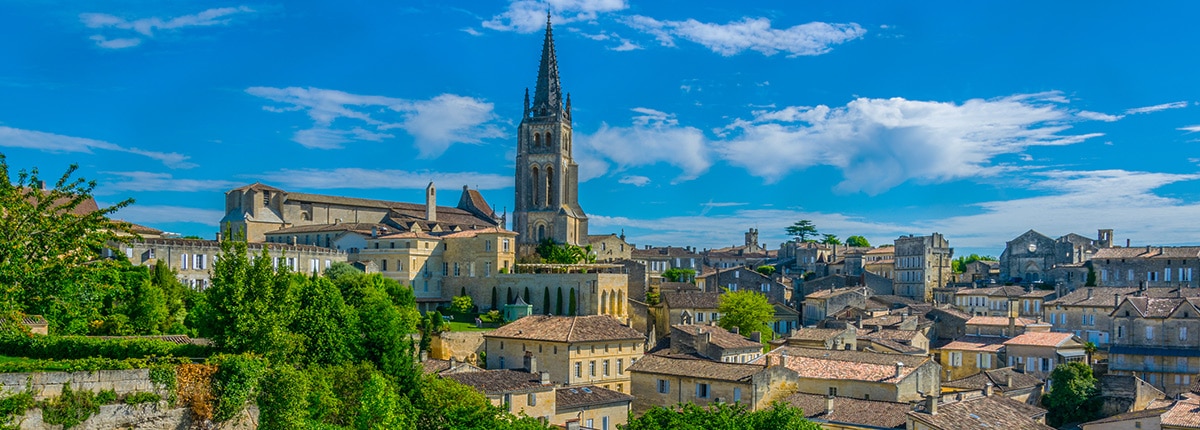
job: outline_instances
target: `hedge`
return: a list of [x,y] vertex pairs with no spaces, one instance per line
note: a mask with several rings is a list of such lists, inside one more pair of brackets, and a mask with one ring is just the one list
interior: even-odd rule
[[135,338],[107,339],[79,336],[54,336],[32,335],[12,331],[4,332],[0,331],[0,353],[9,356],[42,359],[78,359],[100,357],[119,360],[132,358],[161,357],[181,357],[202,358],[213,354],[210,347],[190,344],[182,345],[159,339],[139,339]]

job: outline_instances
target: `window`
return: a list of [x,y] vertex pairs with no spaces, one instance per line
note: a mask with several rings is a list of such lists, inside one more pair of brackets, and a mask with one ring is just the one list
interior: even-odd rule
[[504,357],[500,357],[499,360],[499,366],[502,370],[505,366],[505,359]]
[[263,194],[263,205],[265,206],[270,204],[270,201],[271,195],[270,191],[264,191]]
[[578,379],[582,377],[582,363],[577,361],[574,365],[574,371],[575,375]]
[[485,247],[485,251],[491,252],[491,244],[490,240],[486,240],[484,241]]
[[1117,326],[1117,338],[1123,338],[1124,332],[1124,327],[1122,326]]
[[458,276],[460,276],[460,268],[459,263],[455,262],[453,266],[453,275],[457,277]]
[[1182,325],[1179,329],[1179,340],[1184,341],[1188,339],[1187,331],[1187,327]]
[[659,379],[657,382],[657,389],[658,393],[666,394],[670,393],[670,384],[668,380]]
[[485,265],[485,277],[490,277],[492,272],[492,267],[491,262],[486,262]]
[[601,430],[609,430],[609,418],[608,416],[604,416],[600,419],[602,419],[602,425]]
[[624,374],[623,365],[623,359],[617,359],[616,363],[618,376],[619,375],[623,375]]
[[709,384],[703,383],[696,383],[696,398],[708,398],[710,393],[709,388]]
[[699,322],[703,322],[704,320],[704,313],[700,312],[697,312],[696,317],[696,321]]
[[502,249],[504,252],[508,252],[510,248],[510,243],[509,239],[503,239],[502,244]]
[[977,353],[976,361],[979,368],[984,369],[991,369],[991,355],[986,353]]
[[962,352],[949,352],[949,361],[950,361],[949,365],[953,367],[958,367],[962,366]]
[[610,360],[604,360],[603,363],[603,375],[605,376],[609,376],[610,374]]
[[536,401],[536,397],[535,393],[530,393],[529,392],[527,401],[529,406],[536,406],[537,402]]
[[830,396],[837,396],[837,388],[835,387],[829,387],[828,392]]
[[442,265],[442,275],[444,276],[448,276],[449,272],[449,263],[444,262]]
[[181,256],[180,265],[180,269],[183,270],[187,270],[189,266],[189,259],[187,254],[182,254]]
[[596,376],[596,360],[595,362],[594,360],[589,362],[589,376],[593,376],[592,377]]
[[388,271],[388,261],[386,260],[381,260],[381,271]]
[[737,402],[741,400],[741,388],[737,387],[735,387],[733,393],[733,402]]
[[1150,281],[1158,281],[1157,276],[1158,272],[1156,271],[1150,271],[1152,272],[1147,272],[1147,280]]
[[1148,340],[1153,340],[1154,336],[1153,330],[1154,326],[1149,326],[1145,327],[1145,338]]
[[507,410],[511,412],[512,410],[512,401],[511,394],[504,394],[504,403],[506,406]]

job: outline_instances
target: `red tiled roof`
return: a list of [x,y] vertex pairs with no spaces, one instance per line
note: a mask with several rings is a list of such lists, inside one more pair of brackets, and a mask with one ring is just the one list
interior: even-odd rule
[[582,342],[628,340],[641,340],[645,338],[640,332],[624,325],[609,315],[573,316],[530,315],[484,334],[485,338],[506,338],[561,342]]
[[1007,339],[999,337],[966,335],[959,338],[949,343],[938,348],[944,350],[966,351],[997,352],[1004,347],[1004,343]]
[[1027,332],[1006,341],[1003,345],[1051,346],[1049,347],[1056,347],[1061,346],[1075,337],[1070,333],[1048,332]]

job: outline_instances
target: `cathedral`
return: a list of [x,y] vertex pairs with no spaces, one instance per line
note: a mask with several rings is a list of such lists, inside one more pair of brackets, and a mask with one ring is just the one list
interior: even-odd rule
[[528,256],[542,240],[550,239],[556,242],[582,246],[588,242],[588,218],[578,203],[578,167],[572,158],[571,95],[564,96],[559,79],[551,25],[548,17],[532,105],[526,88],[523,116],[518,129],[518,142],[515,178],[515,209],[513,215],[513,231],[518,233],[519,254]]

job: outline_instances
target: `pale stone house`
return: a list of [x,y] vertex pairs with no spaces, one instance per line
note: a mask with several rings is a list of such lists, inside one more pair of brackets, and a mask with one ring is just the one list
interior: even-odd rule
[[796,373],[781,365],[774,365],[733,363],[691,358],[681,358],[651,354],[641,359],[631,367],[635,413],[640,413],[654,406],[670,407],[683,403],[692,403],[703,406],[713,403],[742,403],[750,410],[757,410],[768,405],[796,381]]
[[556,399],[556,406],[555,415],[552,424],[569,428],[572,422],[577,423],[581,428],[600,429],[608,429],[612,430],[627,424],[629,415],[632,408],[633,396],[594,385],[592,386],[570,387],[559,388],[555,391]]
[[763,351],[760,334],[756,332],[751,334],[750,338],[742,337],[736,330],[732,332],[715,325],[681,325],[672,325],[670,336],[670,349],[673,354],[694,354],[711,360],[735,363],[747,363],[761,356]]
[[1086,355],[1082,341],[1071,333],[1043,332],[1026,332],[1004,342],[1005,349],[1008,365],[1022,370],[1026,373],[1042,379],[1048,379],[1051,372],[1057,365],[1070,362],[1081,362],[1086,363]]
[[1113,313],[1114,335],[1109,351],[1109,370],[1112,374],[1137,376],[1171,396],[1184,392],[1191,386],[1196,375],[1200,373],[1200,338],[1200,298],[1191,297],[1158,298],[1144,297],[1125,297]]
[[798,374],[797,391],[803,393],[849,397],[867,400],[878,400],[894,402],[905,402],[923,399],[923,393],[940,392],[941,367],[929,357],[897,354],[887,354],[859,351],[814,349],[784,346],[772,350],[754,363],[781,363]]
[[920,410],[908,412],[907,430],[955,430],[967,428],[988,428],[1018,430],[1050,430],[1054,428],[1045,424],[1046,410],[1005,397],[989,393],[985,396],[939,404],[936,397],[929,397]]
[[933,352],[942,366],[944,380],[956,380],[988,370],[1003,367],[1004,363],[1002,352],[1006,338],[997,336],[988,336],[966,335],[944,345],[935,348]]
[[645,337],[608,315],[577,316],[573,317],[535,315],[526,317],[484,334],[488,369],[502,369],[525,368],[526,356],[536,359],[540,369],[548,372],[552,381],[566,386],[595,385],[623,393],[629,393],[629,375],[626,368],[642,357],[645,351]]
[[940,233],[934,233],[928,236],[902,236],[894,240],[895,277],[894,282],[895,294],[911,298],[920,302],[932,302],[934,288],[941,287],[954,280],[952,267],[953,251],[948,242]]

